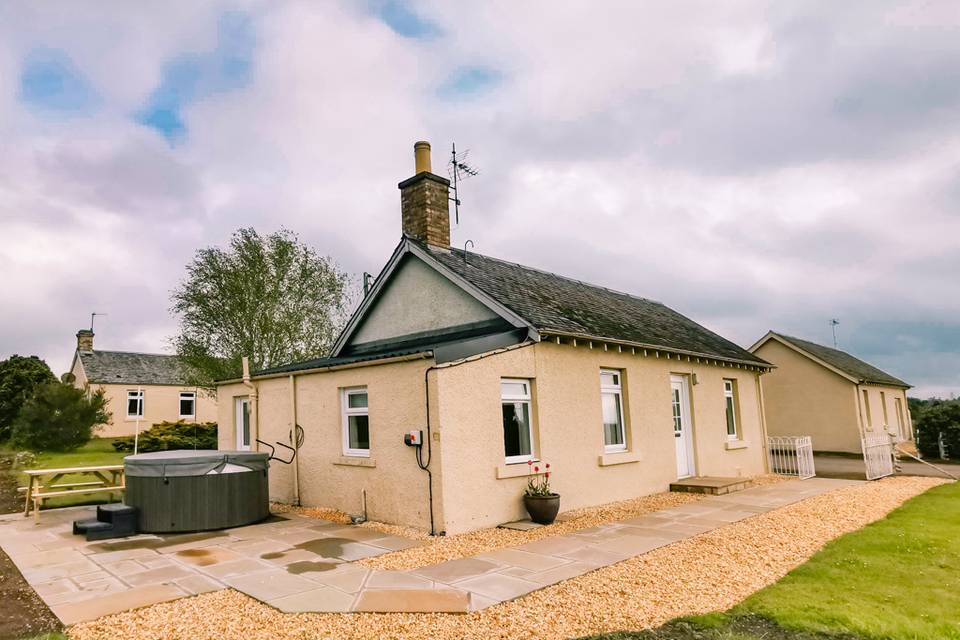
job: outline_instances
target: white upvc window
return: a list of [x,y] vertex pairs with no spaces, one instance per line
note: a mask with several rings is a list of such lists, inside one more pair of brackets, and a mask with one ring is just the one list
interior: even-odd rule
[[736,386],[736,381],[731,379],[723,379],[726,416],[726,432],[728,440],[733,441],[740,439],[737,409]]
[[127,395],[127,417],[132,419],[143,418],[144,414],[144,392],[141,388],[137,390],[128,390]]
[[534,459],[533,434],[531,418],[531,384],[529,380],[523,379],[505,379],[501,379],[501,398],[503,429],[505,460],[506,464],[524,463]]
[[368,401],[368,394],[365,386],[341,389],[342,422],[343,438],[343,452],[345,456],[370,457]]
[[604,449],[606,453],[612,453],[621,452],[627,449],[625,434],[624,417],[622,397],[622,373],[618,370],[601,369],[600,376],[602,420],[604,439]]
[[186,418],[195,418],[196,414],[196,392],[180,392],[179,397],[179,416],[181,419]]

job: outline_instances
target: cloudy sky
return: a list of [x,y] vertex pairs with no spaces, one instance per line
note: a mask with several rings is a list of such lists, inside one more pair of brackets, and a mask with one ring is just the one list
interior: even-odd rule
[[840,346],[915,384],[917,395],[960,393],[960,12],[954,2],[423,2],[58,2],[0,3],[0,354],[39,354],[59,373],[68,368],[76,333],[97,310],[97,347],[162,352],[176,328],[168,297],[196,248],[224,242],[234,228],[251,225],[266,233],[283,225],[352,272],[379,271],[400,236],[398,181],[413,174],[412,142],[433,141],[435,172],[444,173],[442,154],[454,140],[482,172],[462,187],[462,220],[453,233],[454,245],[473,239],[476,250],[662,301],[746,347],[771,328],[829,345],[835,317]]

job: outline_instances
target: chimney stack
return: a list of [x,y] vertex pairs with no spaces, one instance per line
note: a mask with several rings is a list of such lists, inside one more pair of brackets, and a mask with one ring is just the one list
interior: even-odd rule
[[433,173],[431,169],[430,144],[424,141],[419,141],[414,144],[415,166],[416,175],[398,184],[401,196],[402,231],[405,236],[424,242],[432,246],[446,249],[450,249],[449,190],[450,181]]
[[87,329],[81,329],[76,333],[77,341],[77,350],[84,352],[92,352],[93,350],[94,331]]

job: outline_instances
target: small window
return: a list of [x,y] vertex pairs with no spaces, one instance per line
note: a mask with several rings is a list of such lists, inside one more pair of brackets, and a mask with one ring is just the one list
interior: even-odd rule
[[501,394],[505,460],[507,464],[523,463],[533,459],[533,439],[530,407],[531,403],[530,382],[526,380],[504,379],[501,382]]
[[144,415],[144,390],[128,390],[127,397],[127,418],[142,418]]
[[726,431],[728,440],[739,440],[737,405],[737,396],[736,381],[731,379],[725,379],[723,382],[724,386],[724,390],[726,417]]
[[195,418],[196,413],[195,409],[196,405],[196,396],[195,392],[181,392],[179,395],[179,418]]
[[621,452],[626,450],[626,444],[623,411],[621,379],[621,372],[617,370],[601,370],[600,375],[602,417],[605,453]]
[[882,411],[883,419],[883,424],[885,427],[889,425],[888,413],[886,401],[886,397],[885,392],[881,391],[880,394],[880,399]]
[[872,417],[870,405],[869,400],[868,390],[863,388],[862,392],[864,408],[864,414],[865,418],[866,426],[872,427]]
[[368,402],[367,388],[363,387],[358,388],[344,389],[342,393],[343,427],[343,447],[344,455],[370,457]]

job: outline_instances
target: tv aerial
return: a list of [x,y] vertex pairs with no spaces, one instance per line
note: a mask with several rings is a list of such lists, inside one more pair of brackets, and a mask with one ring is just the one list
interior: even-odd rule
[[448,175],[452,185],[453,197],[449,198],[455,204],[455,225],[459,225],[459,207],[461,203],[458,192],[459,183],[464,179],[479,175],[479,170],[471,166],[467,162],[467,158],[470,152],[469,149],[460,153],[457,152],[455,143],[452,144],[451,156],[448,166]]

